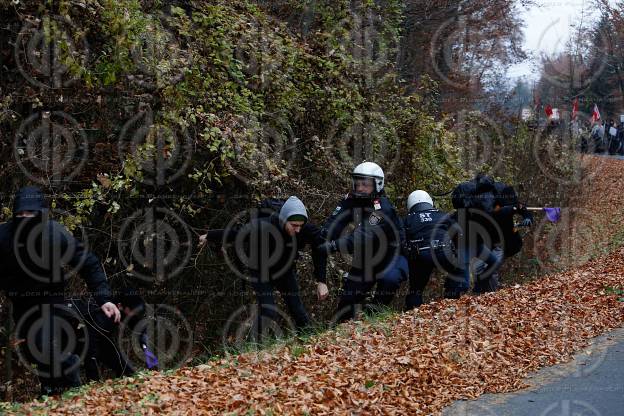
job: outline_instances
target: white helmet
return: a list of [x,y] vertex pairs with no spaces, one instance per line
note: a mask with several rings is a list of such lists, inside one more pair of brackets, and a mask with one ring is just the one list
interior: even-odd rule
[[431,196],[427,192],[420,190],[416,190],[410,194],[407,200],[407,207],[408,213],[416,204],[423,203],[429,203],[433,208],[434,204]]
[[[383,190],[384,186],[384,173],[381,167],[375,163],[371,162],[363,162],[355,167],[352,173],[352,177],[355,181],[356,178],[371,178],[374,180],[375,188],[375,192],[379,193]],[[353,190],[355,191],[355,185]]]

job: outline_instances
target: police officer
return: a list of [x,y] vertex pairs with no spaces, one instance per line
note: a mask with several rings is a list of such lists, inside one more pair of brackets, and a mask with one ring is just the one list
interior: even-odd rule
[[274,322],[278,317],[274,295],[275,289],[280,292],[298,330],[303,329],[311,323],[300,296],[296,270],[296,261],[299,257],[299,251],[304,249],[306,245],[311,245],[315,276],[317,283],[317,294],[320,301],[328,297],[328,289],[326,283],[326,256],[321,255],[317,248],[323,241],[320,234],[320,229],[310,222],[307,211],[302,201],[295,196],[291,196],[283,204],[279,211],[253,219],[241,228],[229,227],[225,230],[212,230],[208,233],[200,236],[200,244],[218,239],[227,243],[234,243],[241,261],[247,266],[251,279],[250,283],[255,292],[260,311],[257,332],[262,333],[262,321]]
[[[324,253],[333,253],[339,251],[352,255],[352,262],[350,270],[343,283],[343,288],[336,314],[336,321],[343,321],[354,317],[356,305],[360,305],[370,293],[373,287],[377,284],[375,296],[373,304],[389,305],[401,283],[407,276],[407,262],[400,252],[402,227],[394,206],[386,196],[384,190],[384,173],[380,166],[371,162],[364,162],[353,169],[352,176],[352,190],[338,205],[322,227],[322,235],[326,240],[321,249]],[[351,223],[355,227],[352,232],[347,232],[347,228]]]
[[13,209],[13,218],[0,226],[0,282],[13,306],[13,318],[16,323],[16,339],[26,339],[21,345],[22,356],[36,367],[41,386],[41,393],[46,395],[61,393],[65,388],[79,386],[79,357],[71,351],[70,345],[77,340],[77,334],[67,333],[73,318],[71,310],[66,309],[65,288],[67,277],[63,268],[70,266],[84,279],[99,309],[108,318],[120,322],[120,312],[112,300],[111,291],[102,267],[97,257],[88,251],[59,223],[50,219],[42,191],[36,187],[24,187],[15,194]]
[[[443,273],[454,276],[456,280],[461,278],[463,272],[454,263],[453,245],[450,236],[458,232],[458,226],[449,214],[435,208],[431,196],[423,190],[416,190],[409,195],[407,202],[408,214],[403,222],[405,228],[406,240],[404,246],[405,252],[409,265],[409,292],[406,298],[405,310],[409,310],[419,306],[423,303],[423,291],[428,283],[432,272],[436,268]],[[452,288],[453,284],[446,279],[445,287]]]

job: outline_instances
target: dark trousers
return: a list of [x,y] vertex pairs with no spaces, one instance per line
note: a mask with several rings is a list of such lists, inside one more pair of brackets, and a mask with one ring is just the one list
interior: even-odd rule
[[396,256],[384,271],[375,279],[368,279],[361,276],[349,275],[344,279],[343,284],[342,292],[334,319],[336,323],[347,321],[355,316],[357,308],[361,307],[365,300],[371,293],[374,286],[376,285],[376,289],[375,294],[372,300],[372,304],[378,306],[389,306],[394,298],[403,281],[408,277],[408,263],[406,258],[402,256]]
[[358,308],[361,308],[365,300],[371,293],[376,281],[371,281],[358,276],[347,275],[343,282],[342,292],[336,312],[334,316],[333,321],[337,324],[354,318]]
[[[438,270],[448,276],[447,280],[462,282],[465,278],[464,273],[462,269],[456,265],[452,249],[449,247],[434,249],[423,249],[409,259],[409,291],[406,297],[405,309],[410,310],[423,304],[423,293],[425,288],[429,282],[431,275],[434,270]],[[452,283],[448,284],[452,288]]]
[[18,356],[28,368],[32,368],[38,377],[41,384],[41,395],[56,395],[71,387],[77,387],[81,385],[80,374],[80,358],[75,352],[76,347],[85,348],[87,340],[74,330],[77,317],[61,305],[51,304],[31,304],[27,305],[14,305],[13,318],[16,324],[16,338],[25,340],[18,346]]
[[377,280],[375,294],[372,302],[374,305],[389,306],[393,300],[402,283],[408,278],[409,273],[408,260],[403,256],[396,256],[392,262]]
[[498,245],[491,250],[493,255],[495,256],[497,260],[496,267],[488,269],[488,263],[478,260],[474,271],[476,278],[474,292],[479,294],[493,292],[498,289],[499,281],[499,275],[498,271],[502,265],[505,258],[503,247]]
[[296,329],[302,329],[310,324],[310,320],[307,313],[300,296],[296,272],[292,271],[277,279],[273,280],[258,279],[250,283],[256,294],[257,303],[259,308],[259,319],[257,331],[260,335],[263,331],[262,326],[276,323],[280,318],[275,299],[274,292],[276,290],[280,292],[289,312],[295,323]]
[[499,268],[501,264],[501,259],[489,248],[485,244],[481,243],[474,246],[461,246],[458,252],[458,257],[457,262],[461,271],[461,275],[449,275],[445,282],[445,297],[450,298],[458,298],[463,294],[470,290],[471,279],[470,270],[470,264],[473,258],[477,258],[484,265],[482,273],[477,276],[477,282],[475,288],[475,293],[482,293],[484,287],[489,283],[484,280],[491,277]]
[[86,302],[81,299],[73,299],[71,302],[72,307],[75,307],[81,318],[81,322],[87,329],[89,339],[87,351],[84,362],[85,374],[88,381],[98,381],[102,379],[100,368],[100,363],[113,371],[116,377],[127,376],[134,374],[135,370],[127,361],[124,355],[119,347],[115,336],[116,326],[112,320],[105,315],[101,308],[94,304]]

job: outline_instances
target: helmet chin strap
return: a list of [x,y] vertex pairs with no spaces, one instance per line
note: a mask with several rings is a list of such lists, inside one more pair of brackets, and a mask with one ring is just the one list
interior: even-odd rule
[[365,203],[372,203],[373,200],[377,199],[381,196],[383,191],[381,192],[373,191],[372,193],[368,194],[357,193],[353,190],[350,194],[354,199],[359,200]]

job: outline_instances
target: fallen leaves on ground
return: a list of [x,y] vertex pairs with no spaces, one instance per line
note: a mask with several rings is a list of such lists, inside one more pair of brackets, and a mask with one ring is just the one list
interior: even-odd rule
[[578,177],[583,181],[575,194],[570,197],[570,210],[565,210],[561,223],[556,226],[557,230],[536,234],[540,241],[536,245],[534,256],[543,260],[542,267],[550,271],[557,271],[564,267],[579,265],[594,257],[603,255],[613,248],[614,243],[621,244],[624,240],[624,196],[620,190],[622,186],[622,171],[624,167],[624,161],[607,157],[584,155],[582,158],[583,174]]
[[347,323],[312,340],[302,354],[292,354],[287,347],[226,358],[196,367],[183,368],[172,374],[154,373],[143,380],[129,378],[107,382],[71,399],[50,402],[43,406],[33,402],[22,409],[29,413],[44,411],[48,414],[91,414],[121,412],[149,414],[163,413],[180,415],[237,413],[276,414],[435,414],[455,400],[475,398],[484,393],[512,391],[521,388],[528,373],[542,367],[570,360],[575,352],[588,345],[589,339],[624,324],[624,306],[614,288],[624,288],[624,250],[620,249],[607,256],[566,272],[549,275],[524,286],[518,286],[483,296],[433,302],[414,311],[399,315],[392,321]]

